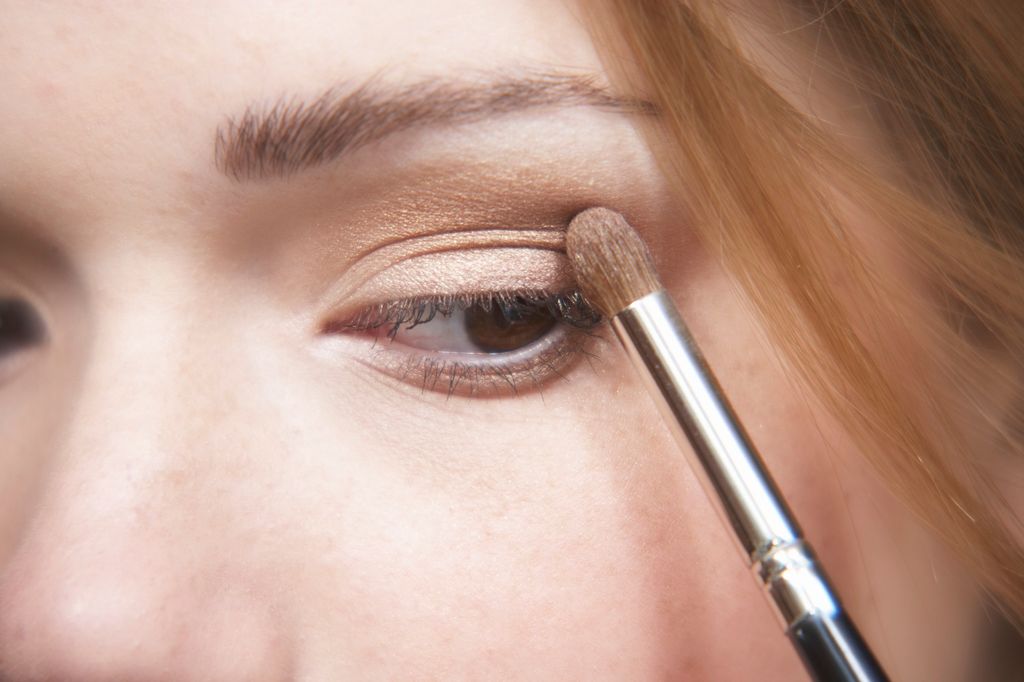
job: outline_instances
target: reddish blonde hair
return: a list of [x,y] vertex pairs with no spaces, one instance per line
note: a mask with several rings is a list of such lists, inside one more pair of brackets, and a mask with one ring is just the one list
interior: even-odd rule
[[[956,550],[1018,625],[1024,617],[1024,554],[1017,520],[991,478],[993,461],[1020,467],[1024,446],[1024,62],[1012,43],[1024,34],[1024,12],[1016,2],[941,0],[781,1],[757,17],[702,0],[607,0],[591,16],[597,44],[605,51],[615,84],[652,100],[660,113],[647,132],[668,179],[697,218],[695,227],[731,272],[798,374],[858,439],[866,456],[891,487]],[[777,41],[830,57],[815,64],[862,101],[887,139],[870,159],[844,144],[843,137],[794,105],[743,47],[741,26],[753,18]],[[838,202],[847,198],[886,227],[880,238],[891,243],[909,277],[897,278],[865,256],[864,237],[842,219]],[[823,177],[842,193],[840,197],[824,188]]]

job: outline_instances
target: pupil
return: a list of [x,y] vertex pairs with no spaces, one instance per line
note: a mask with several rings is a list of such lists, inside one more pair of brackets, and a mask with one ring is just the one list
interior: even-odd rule
[[510,352],[526,346],[540,339],[554,327],[557,321],[547,310],[516,311],[511,320],[502,310],[500,305],[494,305],[487,309],[482,306],[476,305],[465,309],[465,323],[467,333],[471,341],[482,351],[492,353]]
[[19,351],[40,344],[45,338],[45,331],[42,321],[33,308],[28,302],[18,299],[0,299],[0,359]]

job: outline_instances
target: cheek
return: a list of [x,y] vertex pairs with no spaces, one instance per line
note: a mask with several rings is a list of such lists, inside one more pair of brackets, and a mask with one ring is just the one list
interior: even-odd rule
[[[275,566],[292,580],[286,611],[307,632],[303,645],[326,660],[354,661],[402,676],[414,660],[421,671],[476,670],[483,676],[512,677],[527,669],[551,671],[557,677],[661,677],[680,673],[704,679],[799,678],[801,668],[754,581],[617,342],[597,346],[599,358],[537,394],[507,400],[468,400],[394,389],[369,369],[327,377],[309,370],[305,385],[292,391],[302,402],[273,409],[294,422],[284,428],[303,437],[292,447],[301,466],[286,466],[274,486],[276,500],[259,500],[269,518],[290,518],[288,544],[259,566]],[[789,378],[725,279],[711,271],[695,271],[696,281],[676,297],[704,352],[862,630],[894,672],[910,678],[941,679],[962,664],[968,647],[971,597],[953,562],[865,468],[851,441]],[[302,378],[302,369],[274,373]]]
[[[516,399],[474,401],[395,389],[371,370],[345,371],[330,377],[297,367],[268,370],[303,382],[281,395],[302,396],[296,405],[282,401],[269,411],[291,422],[280,428],[303,437],[289,449],[296,463],[281,467],[271,497],[252,501],[268,519],[288,519],[289,543],[252,565],[290,576],[287,610],[309,635],[303,645],[333,660],[360,661],[401,675],[412,660],[441,674],[448,665],[512,676],[530,667],[572,677],[600,670],[608,676],[662,677],[681,670],[718,679],[744,679],[770,669],[782,678],[799,675],[799,666],[739,555],[618,344],[610,339],[594,348],[599,357],[537,393]],[[732,342],[715,346],[715,355],[759,429],[754,437],[769,439],[773,451],[807,453],[809,425],[778,382],[748,350],[756,339],[737,327],[736,310],[716,305],[729,313],[696,322],[701,331]],[[831,528],[842,504],[838,496],[816,506],[818,523]],[[783,458],[794,472],[807,468]],[[752,656],[736,656],[738,646]]]
[[[406,675],[411,662],[440,676],[450,667],[509,678],[531,668],[564,678],[662,677],[681,670],[737,680],[766,668],[787,677],[799,669],[753,582],[617,345],[605,344],[592,369],[584,365],[540,394],[499,401],[471,401],[397,391],[364,369],[337,379],[337,393],[323,394],[323,376],[292,392],[311,404],[332,406],[319,412],[281,404],[272,411],[293,421],[286,430],[304,435],[293,449],[301,467],[284,466],[273,485],[274,497],[257,500],[267,518],[288,518],[289,543],[252,565],[290,576],[287,611],[308,632],[303,645],[326,655]],[[755,658],[736,657],[737,637]]]
[[[311,675],[334,680],[377,672],[379,677],[519,677],[535,670],[555,679],[689,678],[694,679],[797,679],[801,671],[772,614],[621,349],[612,340],[595,348],[600,357],[538,393],[506,400],[470,400],[398,389],[372,370],[295,357],[260,339],[250,347],[232,345],[236,365],[212,364],[195,381],[220,375],[224,385],[246,386],[229,410],[211,403],[203,429],[188,434],[173,428],[174,444],[137,515],[93,523],[87,553],[100,573],[139,583],[155,613],[233,636],[225,623],[248,622],[309,669]],[[846,439],[797,395],[773,361],[723,279],[700,273],[697,298],[682,299],[684,315],[868,637],[880,642],[898,632],[900,650],[929,661],[939,674],[952,655],[932,656],[936,642],[963,641],[946,559],[864,471]],[[110,545],[119,533],[160,568],[145,580],[97,562],[95,548]],[[944,576],[941,590],[919,579],[929,564]],[[246,604],[214,604],[210,596],[231,592]],[[908,601],[910,593],[935,605],[926,613]],[[260,604],[258,620],[240,618],[250,603]],[[40,546],[56,550],[52,532],[39,536]],[[899,546],[928,549],[924,554],[900,552]],[[82,456],[82,477],[93,470]]]

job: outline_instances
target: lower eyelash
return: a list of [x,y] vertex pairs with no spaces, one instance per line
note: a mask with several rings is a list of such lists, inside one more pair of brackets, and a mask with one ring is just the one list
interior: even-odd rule
[[[444,354],[403,352],[404,357],[396,357],[398,353],[378,347],[374,350],[372,365],[408,383],[417,385],[421,390],[445,392],[449,398],[456,393],[479,397],[507,394],[515,395],[540,388],[542,384],[554,377],[565,379],[564,371],[580,358],[593,359],[598,357],[586,347],[593,339],[602,339],[598,332],[563,326],[545,338],[519,351],[499,354],[480,354],[491,359],[457,360],[438,357]],[[517,356],[522,357],[509,357],[496,361],[493,356]],[[537,349],[537,344],[544,344],[545,348]]]

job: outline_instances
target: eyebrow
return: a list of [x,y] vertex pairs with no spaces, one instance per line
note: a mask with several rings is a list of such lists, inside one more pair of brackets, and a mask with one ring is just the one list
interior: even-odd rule
[[236,180],[284,177],[335,161],[360,148],[391,135],[417,127],[471,123],[494,116],[535,108],[587,106],[624,113],[653,114],[655,106],[646,100],[615,94],[593,74],[537,73],[519,77],[495,76],[464,82],[433,80],[398,86],[388,86],[375,78],[353,89],[332,87],[314,100],[281,99],[270,105],[250,105],[239,117],[230,118],[216,130],[214,153],[215,166],[224,174]]

